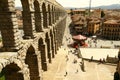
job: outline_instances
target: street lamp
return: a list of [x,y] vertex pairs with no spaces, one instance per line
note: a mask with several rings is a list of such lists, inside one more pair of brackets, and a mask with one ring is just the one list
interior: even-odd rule
[[89,2],[89,17],[90,17],[91,5],[91,0]]

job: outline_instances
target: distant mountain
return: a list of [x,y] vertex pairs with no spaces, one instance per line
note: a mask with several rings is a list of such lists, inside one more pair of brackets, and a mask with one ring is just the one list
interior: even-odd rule
[[113,5],[103,6],[105,5],[101,6],[93,7],[91,8],[96,9],[96,8],[99,9],[97,8],[106,9],[120,9],[120,4],[111,4]]
[[[99,9],[97,8],[106,9],[120,9],[120,4],[114,4],[110,5],[106,5],[108,6],[104,5],[95,7],[91,7],[94,9]],[[68,7],[64,7],[67,9],[80,9],[80,8]],[[83,8],[88,9],[90,7],[82,7],[83,10]]]

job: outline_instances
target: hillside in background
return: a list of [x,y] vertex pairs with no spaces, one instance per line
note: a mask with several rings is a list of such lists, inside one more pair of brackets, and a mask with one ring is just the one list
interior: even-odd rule
[[102,5],[104,6],[93,7],[91,8],[97,9],[95,8],[107,9],[120,9],[120,4],[113,4],[111,5],[106,6]]
[[[120,4],[112,4],[112,5],[104,6],[103,4],[102,6],[92,7],[93,9],[98,9],[98,8],[101,8],[101,9],[120,9]],[[66,9],[76,9],[74,7],[65,7]],[[89,7],[82,7],[82,8],[88,9]],[[77,9],[77,8],[76,8]]]

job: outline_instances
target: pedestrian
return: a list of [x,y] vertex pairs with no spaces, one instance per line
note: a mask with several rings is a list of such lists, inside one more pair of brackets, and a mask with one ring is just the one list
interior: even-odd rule
[[77,63],[77,60],[75,59],[74,58],[73,63]]
[[114,74],[114,80],[120,80],[119,75],[120,74],[116,71]]
[[66,61],[70,60],[69,59],[67,55],[66,56]]
[[92,55],[90,61],[93,61],[93,57]]
[[78,73],[78,69],[77,68],[76,73]]
[[102,63],[102,59],[100,57],[99,63]]
[[68,56],[70,52],[71,51],[68,51]]
[[84,61],[82,61],[82,63],[81,68],[83,72],[85,72],[85,68]]
[[65,76],[66,77],[68,73],[67,72],[66,70],[64,77]]
[[103,63],[105,63],[105,58],[103,58]]
[[63,49],[66,50],[66,48]]

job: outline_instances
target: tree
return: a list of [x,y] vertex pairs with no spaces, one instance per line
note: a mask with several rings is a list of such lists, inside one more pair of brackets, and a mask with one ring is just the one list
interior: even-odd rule
[[105,15],[104,11],[101,11],[101,17],[102,19]]

